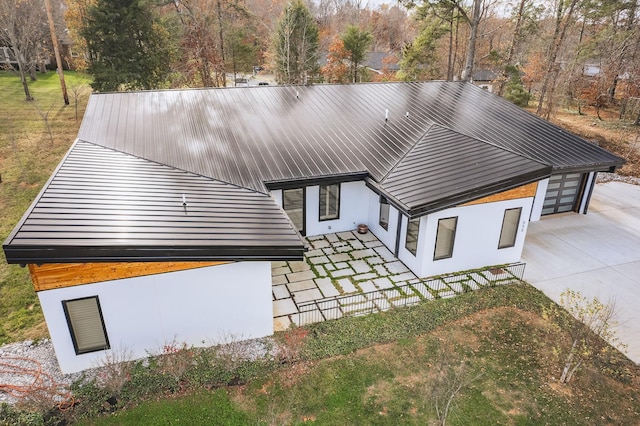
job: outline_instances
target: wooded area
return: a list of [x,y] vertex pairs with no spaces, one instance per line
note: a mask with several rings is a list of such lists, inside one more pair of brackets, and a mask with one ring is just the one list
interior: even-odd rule
[[[217,87],[231,85],[239,75],[245,76],[259,71],[273,75],[279,84],[443,79],[448,80],[488,80],[493,91],[522,106],[534,98],[538,114],[547,117],[559,106],[602,108],[614,104],[620,108],[620,116],[640,125],[640,29],[638,0],[407,0],[379,5],[363,0],[81,0],[52,0],[56,31],[63,47],[63,63],[69,69],[86,70],[93,76],[93,90],[103,91],[187,87]],[[0,45],[7,47],[0,60],[18,71],[29,100],[27,78],[37,78],[36,69],[44,67],[52,52],[44,4],[36,0],[0,0]]]

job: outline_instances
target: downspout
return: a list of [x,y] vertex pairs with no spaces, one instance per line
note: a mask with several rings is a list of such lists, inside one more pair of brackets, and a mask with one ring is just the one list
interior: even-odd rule
[[395,248],[394,255],[397,259],[399,254],[400,241],[401,231],[402,217],[403,217],[402,213],[398,210],[398,220],[396,234]]

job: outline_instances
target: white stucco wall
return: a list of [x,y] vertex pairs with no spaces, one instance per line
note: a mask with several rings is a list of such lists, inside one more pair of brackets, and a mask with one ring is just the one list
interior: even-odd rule
[[534,201],[531,213],[530,221],[534,222],[540,220],[543,207],[544,201],[548,186],[549,180],[548,178],[538,182],[538,184]]
[[584,214],[588,206],[587,206],[589,194],[592,190],[592,188],[595,183],[595,179],[594,178],[596,174],[594,172],[590,172],[587,177],[587,181],[586,182],[578,212]]
[[[368,217],[368,193],[371,192],[366,186],[363,180],[355,182],[344,182],[340,184],[340,207],[338,219],[321,221],[319,219],[319,196],[320,190],[318,185],[310,186],[306,186],[305,209],[305,230],[306,236],[322,235],[330,233],[342,232],[356,229],[358,224],[363,223],[367,223]],[[275,190],[271,192],[278,205],[282,206],[282,190]]]
[[124,349],[133,353],[134,359],[148,355],[148,351],[159,351],[163,345],[170,342],[185,343],[189,346],[208,346],[218,343],[231,336],[243,339],[262,337],[273,334],[273,317],[270,262],[239,262],[189,270],[42,291],[38,294],[61,369],[65,374],[93,367],[106,356],[106,350],[76,356],[61,301],[98,295],[111,348],[115,351]]
[[397,228],[399,212],[396,208],[390,205],[389,212],[389,218],[388,229],[386,230],[379,225],[380,196],[367,188],[368,206],[368,218],[366,222],[370,230],[390,251],[394,252],[397,232]]
[[[407,219],[403,217],[400,246],[399,257],[418,277],[426,277],[464,270],[479,268],[485,266],[519,261],[522,253],[529,218],[534,198],[523,198],[447,209],[421,218],[418,244],[416,257],[405,249],[405,244]],[[458,216],[458,218],[452,258],[433,261],[433,257],[438,219]],[[515,245],[510,248],[498,249],[498,243],[505,209],[522,207],[519,227]]]

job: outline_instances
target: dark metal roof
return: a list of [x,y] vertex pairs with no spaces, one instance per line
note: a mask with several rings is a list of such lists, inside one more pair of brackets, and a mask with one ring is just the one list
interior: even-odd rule
[[[285,214],[268,194],[268,188],[324,181],[365,179],[391,198],[413,216],[522,184],[549,173],[547,165],[556,170],[609,171],[622,164],[623,160],[467,82],[426,82],[347,85],[288,86],[244,88],[178,90],[92,94],[87,107],[77,142],[34,204],[4,244],[9,263],[115,260],[195,260],[300,258],[303,244]],[[181,193],[187,195],[187,214],[181,208]],[[478,165],[465,152],[477,149]],[[410,168],[415,167],[424,173],[416,175]]]
[[31,209],[9,237],[3,247],[10,263],[109,261],[287,259],[302,258],[303,242],[286,215],[270,196],[165,166],[78,140],[74,145]]
[[245,88],[134,92],[92,95],[79,134],[80,139],[198,174],[264,192],[264,183],[365,172],[377,183],[397,164],[434,123],[487,142],[560,169],[579,169],[608,170],[622,164],[622,159],[469,83],[459,82],[423,82],[346,85],[276,86]]
[[381,183],[380,187],[386,194],[390,194],[406,214],[413,216],[453,206],[548,177],[551,172],[551,167],[518,155],[506,150],[464,135],[435,124],[429,130],[408,154]]

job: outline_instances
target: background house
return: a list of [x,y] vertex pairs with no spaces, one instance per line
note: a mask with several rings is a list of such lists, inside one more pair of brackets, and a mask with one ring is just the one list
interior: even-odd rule
[[423,277],[519,260],[528,223],[544,215],[571,211],[586,213],[597,172],[615,170],[623,160],[471,84],[462,82],[430,82],[351,85],[288,86],[92,94],[76,142],[3,246],[8,262],[29,264],[60,364],[65,373],[90,367],[110,349],[126,348],[139,357],[173,339],[191,345],[214,345],[223,333],[249,338],[272,334],[270,261],[302,258],[306,243],[302,237],[351,230],[362,222],[417,275]]

